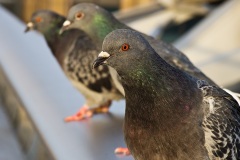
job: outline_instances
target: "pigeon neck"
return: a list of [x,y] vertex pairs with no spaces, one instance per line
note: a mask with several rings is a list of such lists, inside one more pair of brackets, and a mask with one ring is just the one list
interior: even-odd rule
[[[123,84],[125,91],[127,107],[126,108],[126,119],[130,118],[131,120],[135,119],[137,121],[145,121],[147,120],[153,123],[158,122],[163,125],[169,117],[172,117],[172,121],[167,121],[170,123],[177,123],[181,119],[188,116],[191,111],[196,109],[195,105],[198,105],[202,98],[200,90],[197,87],[196,79],[193,78],[179,70],[174,68],[168,64],[158,56],[154,56],[148,59],[151,59],[144,63],[143,69],[140,71],[133,71],[137,74],[128,76],[125,77],[130,77],[129,79],[123,78]],[[197,98],[197,100],[193,100],[192,96]]]
[[[109,16],[96,15],[94,18],[93,23],[91,26],[95,27],[90,29],[92,30],[89,30],[89,33],[94,40],[98,42],[102,43],[105,37],[111,32],[116,29],[122,28],[126,28],[124,24],[121,23],[112,16],[109,15]],[[96,27],[98,28],[95,28]]]
[[48,45],[53,53],[55,53],[56,49],[57,49],[56,47],[59,42],[62,39],[60,38],[61,36],[59,33],[61,27],[51,27],[47,29],[44,33],[45,38],[48,44]]
[[56,43],[57,45],[60,39],[60,36],[54,31],[49,31],[45,36],[45,37],[47,41],[48,45],[53,53],[57,52],[56,51]]
[[42,32],[48,44],[48,45],[53,53],[55,53],[57,44],[58,44],[60,39],[61,39],[60,36],[59,32],[61,28],[63,23],[65,20],[65,18],[61,16],[58,16],[58,17],[51,20],[51,22],[49,22],[49,24],[42,28],[41,27],[41,32]]

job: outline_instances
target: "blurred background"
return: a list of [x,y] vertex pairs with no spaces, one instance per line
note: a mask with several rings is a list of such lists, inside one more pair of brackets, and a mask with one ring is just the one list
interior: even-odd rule
[[173,42],[178,37],[183,34],[197,23],[211,11],[226,0],[114,0],[110,1],[106,0],[44,0],[40,1],[34,0],[1,0],[0,3],[10,11],[14,13],[17,17],[26,22],[30,19],[31,14],[35,11],[41,9],[49,9],[57,12],[63,15],[67,15],[68,9],[72,6],[78,3],[85,2],[95,3],[103,7],[112,12],[116,12],[116,16],[125,23],[134,21],[140,19],[161,9],[165,9],[170,10],[176,12],[175,17],[167,20],[169,22],[162,24],[155,35],[155,37],[158,37],[168,42]]
[[114,103],[111,114],[107,116],[100,115],[86,122],[79,122],[67,124],[63,122],[63,118],[75,112],[83,102],[83,97],[71,85],[52,56],[42,36],[36,32],[24,34],[25,25],[30,19],[32,12],[41,9],[49,9],[66,16],[70,7],[81,2],[89,2],[98,4],[114,14],[116,18],[135,29],[172,44],[185,53],[196,66],[221,86],[223,86],[236,92],[240,92],[240,76],[239,72],[240,66],[240,0],[234,0],[40,0],[0,0],[0,15],[1,19],[0,32],[0,108],[0,160],[24,160],[67,159],[63,157],[74,157],[70,160],[82,158],[88,160],[102,160],[111,159],[132,160],[131,156],[119,158],[114,155],[114,148],[124,145],[122,133],[122,126],[124,114],[124,101]]

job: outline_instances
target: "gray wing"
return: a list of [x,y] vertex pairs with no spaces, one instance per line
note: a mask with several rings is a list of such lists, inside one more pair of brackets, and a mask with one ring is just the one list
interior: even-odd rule
[[173,46],[170,44],[165,43],[162,41],[157,40],[152,37],[142,34],[147,40],[157,53],[168,63],[174,67],[179,69],[191,75],[192,76],[202,80],[206,80],[208,83],[212,85],[217,85],[203,73],[196,67],[191,62],[186,55],[185,55]]
[[210,159],[225,159],[227,160],[240,159],[240,108],[236,100],[229,94],[220,88],[219,87],[211,86],[207,85],[204,81],[198,81],[199,88],[203,91],[204,108],[203,106],[204,112],[204,117],[202,126],[203,126],[205,137],[205,146],[208,152]]

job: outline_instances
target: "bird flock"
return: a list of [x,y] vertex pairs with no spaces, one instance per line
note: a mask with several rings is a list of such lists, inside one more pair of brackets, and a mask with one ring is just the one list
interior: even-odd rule
[[180,51],[171,45],[135,30],[118,20],[109,12],[103,8],[93,3],[80,3],[71,7],[66,17],[49,10],[40,10],[33,13],[25,31],[36,30],[42,34],[52,52],[65,74],[72,83],[82,94],[85,98],[85,102],[77,113],[64,119],[68,121],[78,121],[91,118],[94,114],[108,112],[113,100],[126,99],[126,106],[123,131],[127,148],[117,148],[114,152],[126,155],[130,154],[137,160],[240,160],[240,117],[239,94],[233,93],[220,87],[202,72]]

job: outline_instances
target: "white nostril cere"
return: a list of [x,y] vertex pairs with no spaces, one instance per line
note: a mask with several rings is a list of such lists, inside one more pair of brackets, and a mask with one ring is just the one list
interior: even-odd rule
[[27,23],[27,27],[31,28],[32,26],[33,28],[33,24],[34,23],[31,22]]
[[68,20],[66,20],[63,24],[64,27],[66,27],[70,25],[72,23]]
[[110,57],[110,54],[106,52],[103,52],[103,51],[97,56],[99,57],[106,58]]

